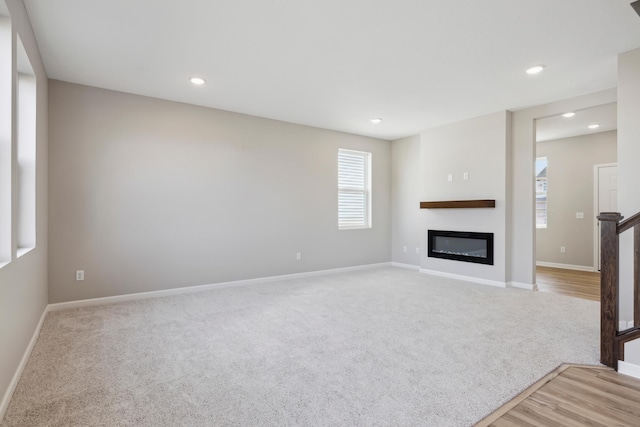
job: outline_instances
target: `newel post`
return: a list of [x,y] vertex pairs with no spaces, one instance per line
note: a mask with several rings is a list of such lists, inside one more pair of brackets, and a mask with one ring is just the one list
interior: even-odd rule
[[618,318],[619,260],[619,237],[617,231],[617,227],[623,216],[615,212],[603,212],[597,217],[600,222],[601,244],[601,357],[601,363],[617,370],[618,353],[616,339]]

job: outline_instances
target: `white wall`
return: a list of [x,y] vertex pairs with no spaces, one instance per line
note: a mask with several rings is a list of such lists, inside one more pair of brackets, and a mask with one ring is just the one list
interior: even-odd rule
[[[50,303],[172,288],[384,262],[391,261],[390,196],[391,142],[188,105],[50,80],[49,104],[50,118]],[[337,230],[337,154],[339,147],[372,152],[373,186],[373,228],[365,230]],[[75,270],[85,270],[85,281],[75,282]],[[302,252],[302,260],[296,261],[296,252]]]
[[[420,201],[431,201],[481,199],[496,199],[496,208],[480,209],[423,209],[421,213],[421,226],[417,231],[421,236],[422,250],[421,267],[426,270],[462,275],[504,283],[509,281],[507,268],[508,260],[507,248],[508,198],[507,192],[509,177],[507,167],[511,134],[510,129],[511,113],[503,111],[427,130],[421,134],[420,166]],[[494,233],[494,262],[493,266],[426,257],[426,233],[428,229],[435,229]],[[462,180],[465,172],[469,174],[469,180]],[[448,181],[448,174],[453,174],[453,181]]]
[[[618,61],[618,209],[626,219],[640,211],[640,147],[640,48],[620,55]],[[621,288],[620,303],[620,319],[633,320],[633,310],[631,302],[633,297],[633,281],[632,232],[628,231],[621,236],[620,283]]]
[[[594,267],[594,227],[597,221],[594,215],[594,164],[615,163],[617,158],[616,147],[616,131],[610,131],[536,143],[537,157],[546,157],[548,161],[547,181],[548,185],[548,228],[536,229],[536,261],[541,262],[573,266]],[[576,212],[583,212],[584,219],[576,219]],[[560,252],[561,246],[566,248],[565,254]]]
[[[19,258],[15,258],[15,236],[13,240],[13,261],[0,269],[0,419],[10,396],[12,379],[29,344],[47,304],[47,78],[24,6],[20,0],[7,0],[7,5],[11,16],[14,35],[14,48],[16,33],[20,36],[35,72],[37,80],[37,144],[36,171],[36,222],[37,244],[36,248]],[[16,215],[17,209],[13,208],[14,218],[12,229],[14,236],[17,231]],[[14,150],[14,166],[13,177],[17,175]],[[14,104],[13,109],[15,126],[16,109]],[[14,204],[17,197],[14,193]],[[13,187],[17,188],[15,181]]]
[[392,248],[392,261],[398,263],[419,267],[420,263],[420,254],[416,254],[416,248],[422,247],[423,234],[420,229],[420,220],[422,212],[419,208],[420,196],[420,134],[394,141],[392,145]]

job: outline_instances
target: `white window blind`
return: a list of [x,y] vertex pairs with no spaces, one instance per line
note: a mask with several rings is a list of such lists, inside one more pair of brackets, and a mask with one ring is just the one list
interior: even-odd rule
[[338,156],[338,225],[340,229],[371,228],[371,178],[370,174],[371,168],[371,153],[349,150],[339,149]]

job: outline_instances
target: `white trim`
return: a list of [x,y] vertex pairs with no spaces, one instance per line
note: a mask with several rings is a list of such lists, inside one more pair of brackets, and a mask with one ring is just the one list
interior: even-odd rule
[[424,269],[420,268],[419,272],[425,274],[449,278],[481,284],[505,288],[508,285],[504,282],[496,281],[487,279],[483,279],[474,277],[461,275],[433,270]]
[[600,267],[599,252],[599,243],[600,239],[599,232],[599,222],[596,217],[600,214],[598,207],[599,207],[599,173],[601,168],[617,166],[617,163],[605,163],[603,164],[595,164],[593,168],[594,172],[594,177],[593,192],[594,196],[593,198],[594,226],[593,224],[594,232],[593,230],[594,235],[593,242],[594,246],[593,255],[594,260],[593,264],[595,267],[595,271]]
[[638,365],[623,361],[618,361],[618,372],[625,375],[640,379],[640,365]]
[[28,345],[7,389],[0,403],[0,423],[1,423],[8,408],[14,392],[18,384],[24,369],[34,347],[47,314],[49,310],[49,305],[44,310]]
[[537,285],[538,284],[530,284],[512,281],[507,283],[507,287],[536,291],[538,290]]
[[391,262],[391,266],[396,267],[414,270],[418,271],[419,269],[420,271],[420,266],[418,265],[404,264],[406,263]]
[[321,276],[332,274],[356,271],[391,266],[391,262],[385,262],[381,263],[307,272],[259,278],[200,285],[156,291],[152,291],[104,297],[49,304],[48,311],[56,311],[71,308],[83,307],[152,298],[206,291],[215,289],[258,284],[264,284],[279,281]]
[[550,262],[536,261],[536,266],[549,267],[554,268],[574,270],[580,271],[591,272],[595,272],[597,271],[595,267],[591,266],[573,265],[569,264],[555,263]]

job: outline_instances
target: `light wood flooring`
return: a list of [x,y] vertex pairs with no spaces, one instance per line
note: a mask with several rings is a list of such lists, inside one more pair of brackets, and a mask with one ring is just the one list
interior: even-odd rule
[[640,426],[640,380],[616,372],[609,368],[563,365],[504,406],[480,422],[476,427],[553,426]]
[[600,272],[589,272],[538,266],[536,269],[536,281],[539,291],[556,293],[591,300],[600,301]]

